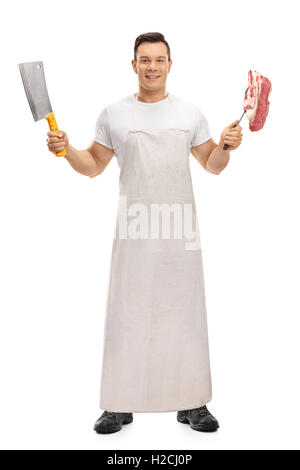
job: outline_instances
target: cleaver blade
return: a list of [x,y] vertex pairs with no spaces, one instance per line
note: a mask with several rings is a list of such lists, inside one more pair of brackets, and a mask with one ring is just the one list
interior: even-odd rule
[[[18,63],[19,68],[23,84],[29,105],[31,109],[34,121],[38,121],[44,118],[46,118],[48,122],[50,130],[58,134],[59,131],[51,105],[47,89],[44,70],[44,66],[42,61],[33,61],[35,62]],[[64,150],[56,154],[56,156],[62,156],[66,155],[65,148]]]
[[48,94],[45,78],[43,62],[41,61],[32,62],[22,63],[18,64],[20,71],[25,91],[32,113],[34,120],[37,121],[45,118],[48,114],[53,112],[52,109]]

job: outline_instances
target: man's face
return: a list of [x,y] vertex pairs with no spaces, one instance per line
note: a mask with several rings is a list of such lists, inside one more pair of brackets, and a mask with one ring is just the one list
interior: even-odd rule
[[[138,47],[136,55],[137,59],[136,62],[132,59],[132,65],[139,78],[139,85],[147,90],[157,91],[161,89],[165,89],[166,85],[167,76],[170,70],[173,61],[168,61],[168,53],[166,45],[161,42],[151,43],[147,42],[143,42]],[[151,75],[158,78],[151,79]]]

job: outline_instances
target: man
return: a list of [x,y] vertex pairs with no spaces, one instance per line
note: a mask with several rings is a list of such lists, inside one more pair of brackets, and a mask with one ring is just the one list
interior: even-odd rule
[[[65,148],[67,160],[75,170],[92,178],[101,174],[115,154],[120,168],[120,194],[118,216],[113,244],[106,312],[100,407],[105,410],[93,426],[97,433],[110,433],[119,431],[123,425],[132,422],[134,412],[154,412],[177,411],[177,420],[198,431],[216,431],[220,424],[205,406],[211,399],[211,383],[202,255],[199,241],[198,224],[189,166],[190,152],[206,170],[218,175],[229,162],[230,151],[238,148],[242,139],[241,126],[234,127],[238,120],[225,127],[218,144],[212,139],[206,118],[198,107],[166,92],[166,81],[172,65],[169,45],[161,33],[146,33],[137,37],[134,48],[133,70],[138,76],[139,92],[105,107],[97,119],[95,138],[87,150],[80,151],[71,146],[65,132],[48,132],[48,147],[53,154]],[[164,230],[171,225],[177,234],[173,238]],[[161,211],[163,211],[163,228],[159,227]],[[182,241],[182,228],[189,241]],[[196,241],[191,243],[191,234],[196,233]],[[138,212],[137,220],[127,220]],[[151,228],[149,232],[149,209],[151,213]],[[175,215],[170,223],[170,209]],[[186,227],[189,223],[190,229],[187,235]],[[190,228],[196,224],[196,232]]]

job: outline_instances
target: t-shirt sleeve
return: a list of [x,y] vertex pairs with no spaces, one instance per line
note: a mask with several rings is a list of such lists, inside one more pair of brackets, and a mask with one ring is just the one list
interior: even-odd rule
[[110,134],[110,128],[107,110],[106,106],[100,113],[97,118],[95,129],[95,136],[94,140],[99,143],[103,145],[112,149],[113,149],[113,147]]
[[199,145],[205,142],[211,138],[212,138],[207,120],[203,112],[198,108],[196,108],[195,126],[195,130],[193,138],[192,137],[191,147]]

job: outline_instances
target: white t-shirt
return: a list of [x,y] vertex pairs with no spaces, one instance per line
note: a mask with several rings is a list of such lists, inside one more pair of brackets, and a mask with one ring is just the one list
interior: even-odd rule
[[[95,131],[95,141],[113,149],[118,160],[119,166],[128,131],[134,128],[139,129],[178,128],[189,130],[190,143],[190,147],[196,146],[201,144],[212,138],[206,118],[201,110],[194,104],[187,102],[168,92],[168,96],[162,100],[152,103],[146,103],[138,100],[134,93],[118,101],[105,106],[100,113],[97,119]],[[136,122],[133,121],[133,108],[135,102],[136,104]]]

